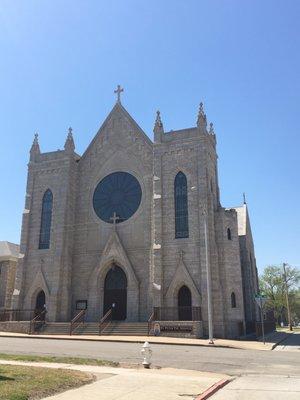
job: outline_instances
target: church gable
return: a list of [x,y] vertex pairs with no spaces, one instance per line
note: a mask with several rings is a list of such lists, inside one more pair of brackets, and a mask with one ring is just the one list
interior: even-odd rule
[[144,154],[146,159],[151,157],[152,153],[152,142],[121,104],[122,103],[117,102],[107,117],[94,138],[83,155],[81,160],[101,156],[101,158],[106,158],[108,151],[113,152],[119,149],[126,148],[130,148],[135,154],[142,153]]

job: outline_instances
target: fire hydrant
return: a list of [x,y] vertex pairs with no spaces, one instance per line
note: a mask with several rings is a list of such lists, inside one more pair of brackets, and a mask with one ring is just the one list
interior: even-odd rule
[[151,362],[152,351],[148,342],[145,342],[142,347],[141,353],[143,356],[143,363],[142,363],[144,367],[145,368],[149,369],[150,368]]

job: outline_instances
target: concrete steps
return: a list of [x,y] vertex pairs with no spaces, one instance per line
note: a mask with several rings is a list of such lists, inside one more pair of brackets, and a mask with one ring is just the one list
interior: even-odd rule
[[[102,335],[127,336],[148,336],[148,322],[127,322],[113,321],[102,330]],[[40,334],[47,335],[69,335],[70,329],[70,322],[46,322],[41,331]],[[93,335],[99,335],[99,322],[88,322],[83,325],[78,326],[72,333],[74,335],[84,335],[88,336]]]
[[80,325],[73,333],[73,335],[99,335],[99,322],[93,323],[89,322],[91,323],[85,323],[84,325]]
[[102,331],[102,335],[135,336],[147,336],[148,334],[148,323],[146,322],[112,322]]
[[68,322],[46,322],[41,331],[40,330],[40,334],[47,335],[69,335],[70,329],[70,323]]

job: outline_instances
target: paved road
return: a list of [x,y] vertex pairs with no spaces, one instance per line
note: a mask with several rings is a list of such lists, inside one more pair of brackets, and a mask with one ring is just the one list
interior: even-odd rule
[[[158,366],[179,368],[222,373],[233,375],[262,374],[269,375],[296,376],[300,377],[300,360],[298,351],[267,351],[243,350],[194,346],[160,345],[151,345],[153,352],[153,364]],[[135,363],[141,362],[141,344],[129,343],[97,342],[62,340],[19,338],[2,338],[0,340],[0,353],[67,356],[98,358],[116,361]]]
[[[294,334],[290,335],[289,336],[289,337],[278,345],[275,349],[277,351],[299,351],[300,349],[300,332],[294,332]],[[299,352],[298,356],[298,358],[300,354]]]

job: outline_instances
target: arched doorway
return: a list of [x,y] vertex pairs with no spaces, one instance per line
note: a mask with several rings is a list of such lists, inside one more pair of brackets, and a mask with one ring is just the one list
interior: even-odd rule
[[[41,313],[46,307],[46,298],[45,293],[42,289],[37,295],[36,299],[35,310],[35,314],[37,315]],[[43,313],[43,318],[45,318],[45,316]]]
[[186,286],[185,285],[180,288],[180,289],[178,293],[178,319],[181,321],[191,321],[192,319],[192,302],[191,293],[190,289]]
[[117,265],[113,265],[106,275],[104,286],[104,303],[103,316],[111,307],[113,311],[112,314],[112,320],[125,320],[127,315],[127,279],[125,274],[123,270]]

